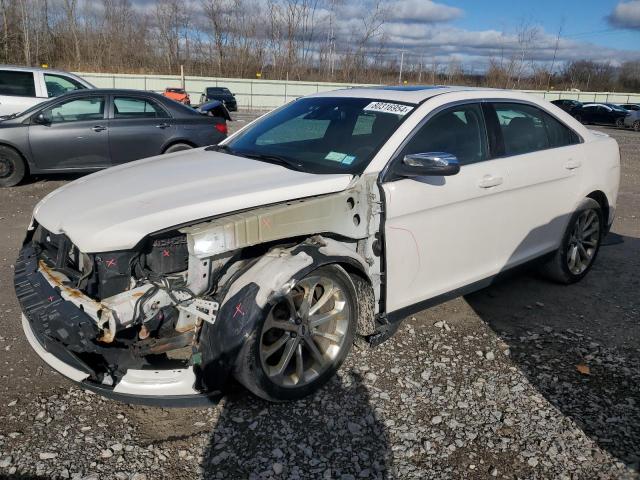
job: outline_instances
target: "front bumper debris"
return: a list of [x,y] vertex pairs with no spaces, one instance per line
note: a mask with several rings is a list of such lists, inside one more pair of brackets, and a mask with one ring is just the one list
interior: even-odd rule
[[[37,254],[32,245],[26,244],[22,249],[16,262],[14,282],[17,297],[23,311],[22,324],[27,339],[34,350],[52,368],[83,387],[109,397],[129,403],[171,406],[209,405],[218,401],[221,396],[220,391],[201,393],[193,387],[196,382],[193,367],[173,369],[136,368],[131,352],[125,349],[99,345],[98,340],[101,333],[94,319],[68,299],[72,288],[63,293],[60,286],[53,286],[39,269]],[[123,374],[116,378],[115,386],[111,376],[104,373],[117,362],[132,367],[124,369]]]

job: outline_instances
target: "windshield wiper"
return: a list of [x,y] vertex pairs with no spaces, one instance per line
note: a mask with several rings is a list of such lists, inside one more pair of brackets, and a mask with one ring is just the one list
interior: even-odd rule
[[278,155],[271,154],[249,153],[235,153],[237,154],[249,158],[279,165],[298,171],[303,171],[302,164],[294,161],[286,157]]
[[263,154],[251,152],[244,152],[232,150],[228,145],[224,144],[225,145],[213,145],[206,148],[207,151],[217,151],[243,157],[280,165],[298,171],[303,171],[302,164],[282,156],[273,154]]
[[217,151],[226,153],[231,154],[235,154],[235,153],[228,145],[224,144],[222,145],[212,145],[205,148],[206,151]]

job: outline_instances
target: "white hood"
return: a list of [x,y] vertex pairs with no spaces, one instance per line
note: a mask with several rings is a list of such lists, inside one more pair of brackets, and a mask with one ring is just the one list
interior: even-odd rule
[[34,217],[43,227],[55,233],[65,233],[80,250],[88,253],[131,249],[147,234],[185,223],[240,210],[305,197],[342,191],[348,186],[352,178],[349,174],[320,175],[295,171],[276,165],[213,151],[198,149],[145,159],[105,170],[74,181],[50,193],[35,207]]

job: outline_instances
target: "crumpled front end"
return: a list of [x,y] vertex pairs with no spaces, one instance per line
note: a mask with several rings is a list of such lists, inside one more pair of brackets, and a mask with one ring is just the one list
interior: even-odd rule
[[[50,365],[68,378],[107,395],[118,396],[129,401],[134,397],[139,401],[158,399],[164,404],[176,400],[200,397],[215,398],[217,391],[204,392],[197,389],[193,362],[194,342],[197,327],[203,320],[215,318],[216,302],[199,299],[186,283],[188,267],[188,254],[184,237],[153,239],[139,250],[88,255],[78,251],[64,235],[55,235],[38,226],[31,230],[16,262],[14,281],[16,293],[23,312],[23,329],[34,350]],[[221,377],[226,379],[226,372],[221,372]],[[204,274],[197,272],[201,280]]]
[[[233,372],[240,347],[259,322],[267,303],[302,273],[327,263],[338,263],[357,271],[370,283],[358,293],[369,314],[360,323],[362,336],[376,333],[373,321],[381,290],[381,242],[378,234],[380,211],[375,179],[371,178],[340,192],[256,208],[150,234],[131,249],[94,253],[83,252],[63,233],[53,233],[34,221],[15,265],[15,289],[24,314],[23,325],[27,337],[38,354],[57,371],[89,388],[130,401],[167,404],[187,398],[217,398]],[[267,264],[270,275],[258,268]]]

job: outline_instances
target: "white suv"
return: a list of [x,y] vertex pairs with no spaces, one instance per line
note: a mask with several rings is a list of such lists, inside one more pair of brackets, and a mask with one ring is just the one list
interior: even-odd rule
[[19,67],[0,65],[0,116],[8,115],[21,112],[36,104],[70,91],[95,87],[84,79],[70,73],[66,72],[41,68]]
[[589,271],[614,217],[620,170],[618,145],[608,135],[590,131],[561,109],[543,100],[519,92],[445,87],[391,87],[341,90],[301,98],[253,122],[220,145],[136,161],[79,179],[46,196],[37,206],[15,269],[15,287],[23,312],[23,327],[32,346],[51,366],[86,387],[124,400],[169,403],[217,397],[231,375],[262,398],[279,401],[299,398],[321,387],[341,365],[356,338],[373,346],[388,338],[406,315],[488,285],[504,271],[537,259],[551,278],[566,283],[578,281]]

